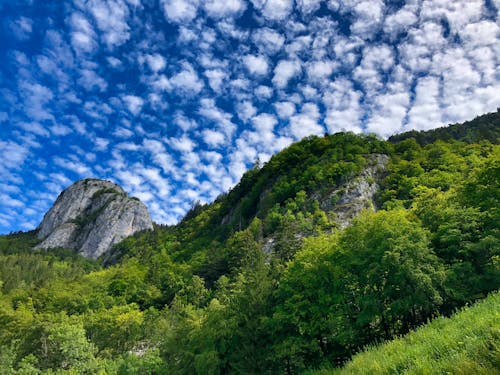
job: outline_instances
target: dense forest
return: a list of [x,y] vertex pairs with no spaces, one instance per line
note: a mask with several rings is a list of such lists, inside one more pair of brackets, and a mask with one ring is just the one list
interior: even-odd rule
[[[486,372],[499,367],[498,313],[487,320],[483,314],[497,305],[500,282],[500,111],[479,117],[467,123],[429,131],[400,134],[385,141],[376,136],[347,133],[308,137],[275,155],[265,165],[256,164],[231,191],[207,205],[196,203],[177,226],[155,225],[154,231],[145,231],[123,240],[99,261],[87,260],[66,249],[32,250],[37,241],[34,231],[0,236],[0,374],[291,374],[319,370],[326,374],[344,365],[353,355],[380,342],[399,337],[440,316],[450,316],[463,307],[488,297],[484,304],[460,313],[461,324],[477,326],[478,346],[462,342],[462,348],[470,348]],[[348,199],[363,191],[360,186],[378,187],[373,196],[367,196],[361,208]],[[453,348],[464,329],[450,328],[453,332],[439,343]],[[353,373],[362,373],[369,359],[357,355],[351,364]],[[394,371],[411,368],[408,360],[394,354]],[[377,355],[406,349],[396,341],[391,349]],[[429,341],[422,340],[418,346],[424,354]],[[426,335],[420,328],[407,339],[418,336]],[[497,331],[487,328],[496,321]],[[428,330],[440,324],[438,319]]]

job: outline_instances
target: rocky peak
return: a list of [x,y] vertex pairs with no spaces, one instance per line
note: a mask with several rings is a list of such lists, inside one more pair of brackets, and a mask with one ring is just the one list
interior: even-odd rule
[[118,185],[109,181],[94,179],[84,179],[76,182],[61,193],[52,207],[45,215],[38,229],[37,237],[43,241],[36,248],[47,248],[62,247],[72,249],[86,257],[95,259],[107,252],[112,246],[124,238],[139,231],[153,228],[152,221],[145,205],[136,198],[129,197],[123,189]]

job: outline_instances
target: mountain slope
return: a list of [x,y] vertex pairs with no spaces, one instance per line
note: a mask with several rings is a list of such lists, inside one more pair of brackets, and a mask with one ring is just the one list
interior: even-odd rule
[[455,314],[450,318],[440,317],[401,338],[376,346],[366,348],[363,352],[355,355],[345,366],[338,370],[326,370],[309,373],[312,375],[343,374],[436,374],[441,373],[464,374],[500,374],[500,312],[498,308],[500,304],[500,293],[494,293],[482,301]]
[[[157,227],[156,234],[147,234],[126,240],[115,248],[111,258],[117,260],[122,254],[138,255],[135,251],[145,249],[144,242],[151,243],[152,237],[169,238],[169,252],[175,260],[192,263],[195,272],[204,278],[211,286],[222,274],[231,272],[233,265],[228,263],[223,249],[234,234],[250,227],[252,223],[259,223],[258,243],[266,245],[265,251],[283,259],[289,259],[300,245],[300,238],[327,230],[346,227],[363,209],[374,209],[376,205],[375,198],[391,153],[391,145],[372,135],[355,135],[351,133],[338,133],[330,136],[320,137],[309,137],[291,146],[274,156],[264,166],[256,166],[245,174],[237,185],[229,192],[220,196],[213,203],[206,205],[195,205],[178,225],[171,227]],[[148,257],[142,251],[140,257]],[[286,251],[280,252],[286,246]]]

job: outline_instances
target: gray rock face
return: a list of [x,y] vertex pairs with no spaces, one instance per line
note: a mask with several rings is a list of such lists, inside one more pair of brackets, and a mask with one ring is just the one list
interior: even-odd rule
[[93,179],[85,179],[75,183],[61,193],[52,207],[45,215],[38,229],[37,237],[43,241],[35,248],[47,248],[62,247],[72,249],[86,257],[96,259],[124,238],[142,230],[153,229],[153,224],[147,209],[145,205],[135,198],[130,198],[121,187],[109,181]]
[[359,175],[334,189],[324,196],[317,198],[322,209],[326,211],[334,212],[336,216],[336,222],[340,228],[344,228],[348,226],[355,217],[364,209],[375,209],[374,198],[379,188],[378,182],[382,173],[386,170],[386,166],[389,159],[388,155],[378,154],[373,154],[368,156],[368,165],[363,169]]
[[[379,183],[386,169],[389,157],[383,154],[371,154],[366,156],[367,160],[367,165],[357,174],[338,185],[333,186],[325,192],[317,192],[310,195],[309,199],[318,202],[322,210],[333,216],[338,229],[343,229],[350,225],[353,220],[365,209],[371,210],[375,210],[375,195],[379,189]],[[262,248],[265,255],[268,256],[273,253],[277,241],[274,236],[266,237]],[[301,233],[297,233],[296,238],[300,239],[304,235]]]

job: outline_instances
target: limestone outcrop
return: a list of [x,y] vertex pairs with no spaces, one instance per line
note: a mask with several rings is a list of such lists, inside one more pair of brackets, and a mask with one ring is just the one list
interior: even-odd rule
[[43,241],[35,248],[51,248],[60,247],[72,249],[86,257],[96,259],[107,252],[112,246],[128,236],[140,231],[153,229],[153,223],[145,205],[136,198],[130,198],[120,186],[109,181],[94,179],[85,179],[75,183],[61,193],[52,207],[45,215],[38,229],[37,237]]
[[375,196],[379,189],[379,182],[386,169],[389,158],[387,155],[379,154],[372,154],[367,156],[367,165],[358,175],[335,188],[323,196],[315,196],[323,210],[335,213],[337,226],[342,229],[348,226],[359,214],[363,209],[375,209]]

